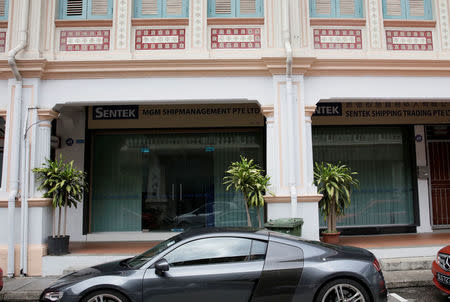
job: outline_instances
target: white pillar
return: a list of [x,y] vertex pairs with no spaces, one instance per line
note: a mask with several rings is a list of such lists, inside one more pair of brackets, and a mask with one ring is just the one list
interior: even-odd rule
[[[419,215],[420,223],[417,229],[417,233],[432,232],[430,215],[429,184],[429,178],[418,178],[418,189]],[[416,140],[415,139],[416,157],[416,163],[418,167],[422,167],[427,166],[426,146],[425,135],[425,130],[423,125],[415,125],[414,128]]]
[[305,187],[305,193],[308,195],[312,195],[317,194],[317,189],[313,182],[314,182],[314,169],[313,154],[312,131],[312,121],[311,117],[315,111],[316,106],[314,105],[312,106],[305,106],[305,123],[304,125],[305,129],[304,134],[305,132],[305,143],[303,149],[306,155],[306,163],[304,167],[302,167],[306,170]]
[[275,193],[278,192],[279,184],[278,171],[277,148],[278,144],[276,138],[274,125],[275,121],[274,112],[274,108],[273,104],[268,106],[262,106],[261,110],[266,119],[266,171],[267,175],[271,178],[270,181],[271,186],[270,187],[271,192]]

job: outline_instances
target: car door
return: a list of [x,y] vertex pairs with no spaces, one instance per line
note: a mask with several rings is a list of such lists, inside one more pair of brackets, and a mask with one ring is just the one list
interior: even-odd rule
[[267,244],[266,242],[247,238],[231,237],[210,237],[191,241],[175,249],[163,257],[169,264],[169,270],[162,273],[151,267],[146,270],[143,282],[143,296],[145,302],[195,301],[200,302],[206,301],[225,302],[248,302],[250,299],[262,272]]

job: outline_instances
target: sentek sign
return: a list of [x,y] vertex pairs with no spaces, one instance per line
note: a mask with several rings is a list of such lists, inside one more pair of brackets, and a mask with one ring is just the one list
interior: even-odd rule
[[139,119],[139,106],[135,105],[122,105],[120,106],[93,106],[93,117],[92,115],[93,120],[112,120],[133,119]]
[[243,104],[202,104],[150,105],[132,105],[110,106],[94,106],[89,108],[89,118],[88,127],[91,129],[137,129],[160,128],[185,128],[208,127],[245,127],[264,126],[264,117],[258,104],[245,103]]

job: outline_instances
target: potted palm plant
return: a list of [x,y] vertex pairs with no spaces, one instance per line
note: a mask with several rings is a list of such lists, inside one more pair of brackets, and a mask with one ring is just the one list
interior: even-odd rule
[[255,164],[253,159],[248,159],[245,157],[241,156],[239,161],[233,162],[231,164],[226,172],[228,175],[224,177],[224,182],[227,191],[232,188],[239,192],[242,192],[246,211],[248,227],[252,226],[251,218],[249,211],[249,207],[256,207],[259,227],[262,227],[260,208],[264,206],[264,195],[267,191],[270,195],[268,188],[270,185],[270,176],[264,175],[264,171],[256,164]]
[[322,162],[321,164],[315,163],[314,176],[314,181],[319,193],[324,195],[319,203],[319,209],[326,219],[327,225],[327,230],[322,233],[323,237],[323,241],[331,243],[338,243],[340,232],[336,230],[337,218],[345,214],[345,209],[351,204],[351,198],[350,200],[352,186],[356,186],[360,183],[354,177],[358,173],[353,171],[346,165],[340,163],[336,164]]
[[[51,255],[60,255],[68,253],[69,237],[66,233],[67,217],[67,208],[72,206],[77,207],[77,203],[81,201],[84,193],[87,188],[85,179],[86,175],[83,171],[77,170],[74,166],[74,162],[65,163],[60,155],[60,159],[55,161],[49,160],[40,168],[33,169],[38,181],[40,181],[39,190],[45,190],[43,196],[52,199],[53,215],[53,219],[52,236],[48,236],[48,253]],[[64,221],[63,230],[61,233],[61,228],[62,208],[64,208]],[[57,233],[56,230],[56,208],[59,212],[57,226]]]

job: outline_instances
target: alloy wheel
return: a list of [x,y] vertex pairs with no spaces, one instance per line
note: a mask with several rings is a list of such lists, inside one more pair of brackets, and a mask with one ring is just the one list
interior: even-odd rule
[[90,298],[87,302],[124,302],[123,300],[114,295],[105,293],[103,294],[98,294]]
[[322,302],[366,302],[363,293],[359,289],[354,286],[350,284],[336,284],[327,290],[325,294],[322,299]]

